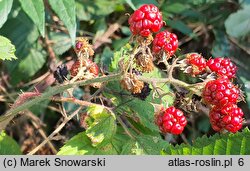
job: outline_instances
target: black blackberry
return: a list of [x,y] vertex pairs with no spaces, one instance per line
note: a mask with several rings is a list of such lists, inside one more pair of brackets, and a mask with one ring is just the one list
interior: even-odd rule
[[141,72],[133,68],[132,71],[132,73],[138,76],[141,76],[143,74]]
[[132,94],[133,96],[138,98],[142,100],[145,100],[150,93],[152,89],[150,88],[148,83],[144,82],[144,86],[141,91],[141,93]]
[[54,77],[60,84],[64,82],[65,81],[68,74],[68,70],[66,65],[64,64],[61,65],[60,64],[54,72]]

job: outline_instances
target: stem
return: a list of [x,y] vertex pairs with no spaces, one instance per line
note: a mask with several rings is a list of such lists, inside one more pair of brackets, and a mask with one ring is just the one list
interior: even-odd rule
[[[0,123],[7,120],[11,120],[15,115],[24,110],[47,99],[49,99],[53,96],[62,92],[70,88],[77,86],[82,86],[87,85],[98,82],[106,82],[115,80],[119,80],[121,78],[121,74],[120,73],[118,74],[111,75],[109,76],[105,76],[87,80],[79,81],[72,83],[68,83],[56,86],[49,89],[41,95],[14,108],[12,108],[8,111],[4,115],[0,117]],[[2,129],[0,126],[0,130]]]
[[197,92],[196,84],[189,84],[184,82],[177,79],[171,78],[149,78],[141,76],[138,76],[138,79],[144,82],[151,83],[149,84],[154,83],[171,83],[169,84],[180,86],[185,88],[188,89],[188,90],[193,92],[198,95]]

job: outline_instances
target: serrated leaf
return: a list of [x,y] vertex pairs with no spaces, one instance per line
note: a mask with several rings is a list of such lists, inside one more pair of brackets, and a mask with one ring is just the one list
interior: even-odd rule
[[20,147],[19,146],[15,140],[9,136],[3,131],[0,134],[0,155],[18,155],[22,154],[21,151]]
[[249,155],[250,153],[250,132],[248,128],[245,128],[242,132],[238,132],[234,134],[232,133],[220,134],[218,133],[210,137],[205,136],[196,139],[192,146],[184,144],[173,146],[172,145],[167,148],[164,152],[165,154],[174,155],[227,155]]
[[250,5],[246,6],[242,9],[237,11],[237,12],[230,15],[225,22],[225,25],[227,34],[228,34],[233,37],[239,38],[248,34],[249,32],[250,34],[250,11]]
[[0,59],[3,60],[8,60],[17,59],[17,57],[15,55],[15,51],[16,51],[15,47],[11,42],[10,40],[2,36],[0,36]]
[[35,24],[43,37],[44,37],[45,33],[45,10],[43,2],[43,0],[19,0],[19,1],[21,4],[22,8],[25,12],[31,19]]
[[59,17],[63,22],[67,28],[69,32],[69,34],[71,38],[72,45],[76,44],[75,43],[76,33],[76,12],[75,1],[73,0],[56,0],[58,1],[53,0],[49,0],[49,4],[50,4],[52,8]]
[[13,1],[14,0],[1,0],[0,3],[0,14],[1,18],[0,23],[0,29],[3,25],[7,20],[8,16],[8,15],[10,12],[12,7]]
[[91,139],[92,145],[92,146],[96,147],[97,146],[101,146],[106,145],[105,143],[109,142],[112,138],[116,131],[116,127],[117,127],[114,114],[113,114],[109,112],[104,108],[100,106],[96,105],[93,105],[88,108],[88,115],[95,120],[91,123],[86,131],[86,135]]

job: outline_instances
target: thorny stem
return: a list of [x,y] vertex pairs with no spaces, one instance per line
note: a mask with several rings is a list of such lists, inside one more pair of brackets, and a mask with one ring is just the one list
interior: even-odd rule
[[[87,80],[79,81],[72,83],[68,83],[52,87],[42,94],[41,95],[14,108],[12,108],[8,111],[4,115],[0,117],[0,123],[7,120],[10,120],[16,115],[20,112],[30,107],[43,101],[47,99],[49,99],[53,96],[62,92],[73,87],[80,86],[88,85],[93,83],[100,82],[106,82],[116,80],[120,80],[122,74],[120,73],[118,74],[110,75]],[[3,129],[0,125],[0,130]]]

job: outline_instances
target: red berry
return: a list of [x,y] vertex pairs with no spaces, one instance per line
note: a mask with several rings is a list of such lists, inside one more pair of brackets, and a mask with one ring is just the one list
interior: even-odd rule
[[197,75],[204,73],[206,69],[206,59],[201,56],[202,55],[195,53],[191,53],[193,54],[188,54],[186,58],[187,60],[187,64],[191,65],[192,67],[191,72],[190,74],[194,76]]
[[153,32],[158,32],[161,28],[163,26],[162,15],[159,11],[159,10],[155,5],[151,4],[144,4],[146,5],[142,5],[139,9],[135,10],[133,14],[130,17],[128,21],[130,26],[130,29],[133,35],[138,35],[138,34],[144,37],[150,36],[149,35]]
[[226,78],[225,77],[221,77],[216,80],[214,80],[207,82],[203,91],[203,98],[206,103],[218,106],[219,107],[221,107],[229,103],[236,103],[240,93],[238,88]]
[[224,129],[229,130],[227,131],[235,133],[242,127],[243,115],[244,115],[242,111],[237,105],[232,103],[228,103],[228,104],[224,106],[221,108],[217,106],[214,106],[210,112],[209,117],[210,115],[210,122],[212,126],[212,128],[216,131],[220,131]]
[[[83,60],[82,63],[82,67],[87,67],[87,70],[89,70],[89,72],[95,75],[96,76],[98,76],[99,70],[99,69],[96,63],[95,63],[89,59],[87,60]],[[79,71],[80,66],[80,62],[78,59],[72,66],[70,72],[72,77],[75,77]]]
[[157,54],[158,53],[162,51],[162,50],[166,52],[169,57],[173,55],[177,49],[178,47],[178,40],[177,36],[173,33],[171,33],[166,30],[156,34],[156,35],[153,42],[153,49],[152,47],[153,52]]
[[208,66],[211,71],[216,73],[219,76],[227,76],[229,80],[230,79],[234,77],[235,77],[237,69],[236,65],[233,64],[229,58],[225,58],[219,57],[217,58],[208,60],[206,65]]
[[187,122],[186,118],[181,110],[174,108],[176,107],[170,106],[172,107],[167,108],[162,114],[158,115],[157,121],[157,125],[158,125],[161,132],[166,133],[176,134],[180,134],[183,132],[185,125],[186,127]]

